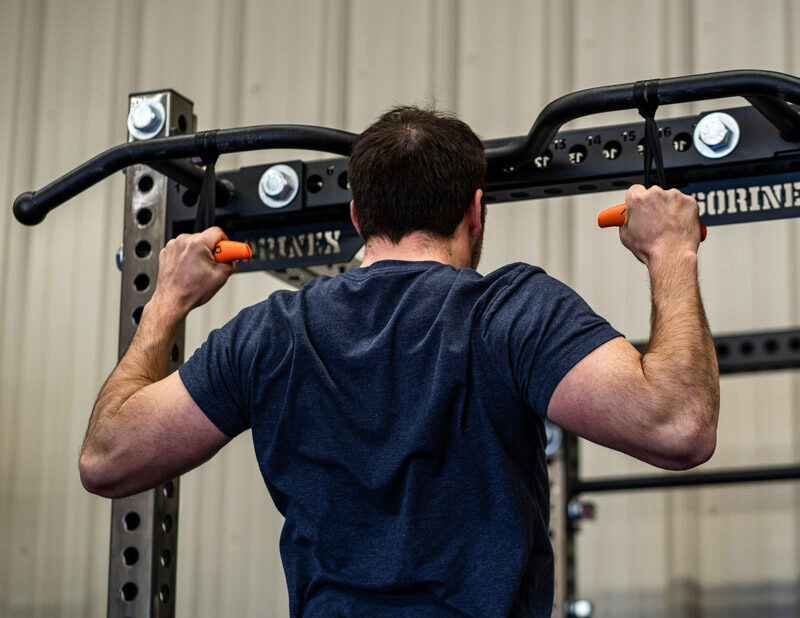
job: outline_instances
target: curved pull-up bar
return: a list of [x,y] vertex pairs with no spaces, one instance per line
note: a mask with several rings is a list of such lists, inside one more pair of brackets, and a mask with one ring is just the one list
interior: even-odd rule
[[656,105],[692,102],[740,95],[747,99],[780,130],[785,139],[800,141],[800,115],[785,102],[800,104],[800,79],[783,73],[759,70],[735,70],[593,88],[570,93],[552,101],[540,113],[527,136],[521,140],[486,150],[487,159],[492,167],[510,166],[543,154],[550,142],[565,123],[578,118],[605,112],[638,108],[637,88],[648,87]]
[[[588,89],[565,95],[549,103],[540,113],[527,136],[504,145],[485,149],[489,166],[494,170],[530,160],[543,153],[562,125],[571,120],[599,113],[637,108],[641,103],[641,93],[646,91],[650,104],[673,104],[735,96],[746,97],[789,141],[800,141],[800,114],[786,102],[800,104],[800,79],[783,73],[757,70],[737,70],[631,83]],[[202,156],[215,152],[220,154],[262,149],[295,148],[349,155],[355,134],[335,129],[301,125],[267,125],[212,131],[132,142],[116,146],[100,154],[36,192],[26,192],[16,198],[13,208],[16,219],[27,225],[39,224],[50,210],[115,172],[133,164],[163,161]]]
[[159,138],[122,144],[105,151],[67,173],[36,192],[25,192],[17,197],[13,206],[13,212],[18,221],[27,225],[35,225],[41,222],[52,209],[114,173],[135,164],[203,156],[214,152],[220,154],[266,149],[293,148],[327,152],[348,156],[355,134],[341,130],[305,125],[264,125],[258,126],[200,132],[192,134]]

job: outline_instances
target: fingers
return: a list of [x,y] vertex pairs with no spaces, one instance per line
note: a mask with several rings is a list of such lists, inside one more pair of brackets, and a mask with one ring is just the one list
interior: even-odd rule
[[208,246],[210,250],[221,240],[227,240],[228,238],[224,231],[219,226],[213,226],[199,233],[199,238],[204,245]]
[[653,256],[668,253],[676,254],[685,250],[696,251],[700,241],[698,207],[695,199],[675,189],[665,190],[657,185],[648,189],[641,185],[631,185],[626,194],[625,222],[619,229],[620,241],[641,261],[648,264]]
[[[223,230],[217,226],[213,226],[199,233],[183,233],[172,239],[168,242],[164,249],[168,252],[178,252],[189,249],[190,252],[207,255],[213,259],[213,250],[216,244],[221,240],[227,240],[227,236]],[[196,250],[202,248],[199,252]]]
[[220,227],[212,227],[200,233],[194,234],[182,234],[169,241],[159,254],[159,273],[155,293],[160,295],[166,302],[187,313],[193,308],[206,302],[224,285],[237,268],[231,263],[218,263],[213,257],[213,247],[221,240],[228,238]]
[[674,188],[665,190],[657,185],[647,189],[641,185],[633,185],[627,190],[625,200],[627,207],[625,216],[629,217],[637,211],[643,208],[657,211],[653,214],[660,214],[666,216],[675,216],[685,209],[691,211],[691,215],[698,216],[699,212],[696,202],[692,196],[685,194]]
[[626,193],[625,199],[625,203],[629,205],[635,201],[640,201],[647,192],[647,189],[643,185],[639,184],[635,184],[630,186]]

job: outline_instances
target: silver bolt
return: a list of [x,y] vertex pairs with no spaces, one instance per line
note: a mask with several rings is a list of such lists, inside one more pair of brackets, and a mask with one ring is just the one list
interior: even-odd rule
[[124,258],[123,247],[121,244],[115,254],[115,262],[118,270],[122,271],[123,260]]
[[700,154],[709,158],[721,158],[727,156],[737,147],[740,135],[739,125],[736,120],[728,114],[720,112],[713,112],[702,117],[695,127],[693,139],[695,147]]
[[709,117],[707,121],[700,123],[699,137],[702,142],[708,146],[716,150],[726,146],[730,138],[731,132],[725,124],[717,117]]
[[279,164],[271,167],[264,172],[259,181],[258,188],[259,196],[263,203],[269,207],[277,209],[282,208],[287,205],[294,199],[297,194],[299,185],[299,179],[296,171],[287,165],[283,164]]
[[286,176],[281,172],[273,168],[266,172],[263,179],[264,190],[266,194],[272,197],[279,197],[282,192],[284,191],[288,184]]
[[584,599],[571,601],[567,604],[566,613],[570,618],[590,618],[593,613],[593,605],[591,601]]
[[156,119],[156,115],[150,106],[145,104],[137,104],[133,109],[131,113],[131,119],[134,127],[140,130],[147,130],[151,128]]
[[545,418],[546,444],[545,452],[548,457],[556,453],[560,449],[563,438],[563,433],[561,428]]
[[572,499],[567,506],[567,515],[571,522],[576,523],[581,520],[586,519],[594,520],[596,516],[596,506],[594,503],[586,501],[581,501],[577,499]]
[[135,139],[142,140],[151,139],[160,133],[164,127],[166,120],[166,113],[163,105],[158,99],[140,99],[135,101],[130,111],[127,124],[130,133]]

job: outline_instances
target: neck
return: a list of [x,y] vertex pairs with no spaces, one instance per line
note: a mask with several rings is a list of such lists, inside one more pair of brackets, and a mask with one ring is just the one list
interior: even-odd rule
[[454,251],[452,239],[443,239],[433,238],[425,232],[413,232],[403,237],[397,244],[384,237],[373,237],[366,243],[365,254],[361,266],[365,267],[382,260],[419,261],[434,261],[453,266],[458,269],[469,266],[469,256],[462,256],[460,251]]

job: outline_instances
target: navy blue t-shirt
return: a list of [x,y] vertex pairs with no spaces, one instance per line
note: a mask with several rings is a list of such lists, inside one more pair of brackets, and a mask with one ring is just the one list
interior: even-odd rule
[[331,278],[319,277],[296,291],[278,291],[211,333],[206,343],[180,368],[180,377],[197,404],[219,429],[231,437],[251,427],[259,467],[275,504],[285,518],[280,544],[292,616],[550,616],[553,596],[553,555],[548,533],[549,493],[543,421],[554,388],[574,364],[602,343],[620,335],[572,290],[531,265],[513,264],[486,275],[433,262],[384,261]]

